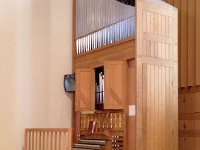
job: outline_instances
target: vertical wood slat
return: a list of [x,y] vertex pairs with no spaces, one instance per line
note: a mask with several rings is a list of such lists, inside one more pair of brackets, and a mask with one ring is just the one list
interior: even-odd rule
[[28,148],[28,134],[25,130],[24,137],[25,137],[24,142],[24,150],[27,150]]
[[153,150],[155,149],[155,135],[154,131],[155,121],[155,117],[154,104],[155,106],[154,99],[155,101],[154,94],[155,94],[154,87],[154,80],[155,82],[154,77],[154,65],[151,65],[151,76],[150,74],[151,80],[150,78],[151,82],[151,96],[150,100],[151,102],[149,107],[151,108],[150,114],[151,116],[150,115],[151,119],[151,123],[150,126],[151,126],[150,130],[151,132],[150,131],[151,138],[150,149]]
[[57,150],[57,132],[55,132],[54,137],[54,141],[55,139],[54,144],[54,150]]
[[46,144],[45,140],[46,136],[46,132],[43,132],[43,144],[41,149],[44,150],[45,150],[45,144]]
[[196,53],[195,50],[196,44],[195,44],[196,42],[195,37],[196,25],[195,21],[196,17],[195,18],[196,8],[196,0],[188,0],[188,86],[195,86],[196,79],[195,78],[196,73],[194,72],[196,72],[195,67],[196,66],[195,59],[196,61],[195,54]]
[[183,87],[187,87],[188,85],[188,74],[187,70],[188,66],[188,31],[187,33],[188,27],[188,0],[181,0],[181,48],[180,46],[181,50],[181,63],[180,61],[181,65],[181,81],[180,86]]
[[196,0],[196,84],[199,85],[200,85],[200,1],[198,0]]
[[63,140],[64,141],[63,146],[64,144],[63,150],[65,150],[66,145],[67,145],[66,141],[67,141],[66,137],[66,133],[64,133]]
[[39,135],[38,140],[38,150],[43,150],[41,148],[43,144],[42,138],[43,136],[42,134],[41,136],[42,132],[38,132],[38,137]]
[[147,138],[149,138],[148,136],[150,135],[149,132],[149,125],[148,127],[147,123],[150,122],[150,117],[147,117],[147,113],[148,115],[149,113],[150,112],[148,107],[146,107],[150,104],[148,104],[149,102],[148,98],[151,96],[146,94],[148,90],[149,91],[150,90],[149,85],[151,84],[147,83],[151,80],[148,80],[148,75],[150,74],[150,70],[147,64],[143,64],[143,68],[142,66],[143,72],[144,74],[142,79],[143,81],[143,85],[144,89],[143,96],[144,99],[143,106],[144,111],[148,112],[143,115],[144,120],[143,123],[144,133],[148,134],[147,135],[145,138],[144,136],[144,141],[143,143],[144,147],[148,147],[146,146],[151,144],[147,143]]
[[31,141],[32,145],[32,150],[34,150],[34,143],[35,145],[34,141],[35,143],[34,138],[34,130],[32,133],[32,143]]
[[[170,110],[170,91],[169,89],[170,85],[169,81],[170,83],[169,76],[169,68],[167,67],[165,67],[165,94],[166,92],[165,99],[165,118],[166,120],[170,120],[170,112],[169,114]],[[170,148],[168,149],[172,148],[168,146],[171,146],[170,139],[170,134],[169,130],[170,128],[169,121],[168,121],[166,122],[165,123],[165,129],[166,139],[165,138],[166,144],[165,142],[166,145],[164,146]]]
[[159,91],[158,86],[159,82],[158,84],[159,79],[158,66],[159,65],[155,65],[154,76],[154,82],[155,86],[154,88],[155,96],[154,100],[155,98],[154,106],[154,110],[155,116],[153,117],[157,118],[155,120],[154,132],[155,136],[155,150],[159,150],[159,146],[158,148],[160,142],[159,141],[159,135],[160,137],[159,132],[159,122],[158,124],[159,120],[159,115],[158,117],[159,111],[159,100],[158,93],[160,93],[156,91]]
[[61,132],[58,132],[58,150],[61,150]]
[[[159,92],[158,93],[158,135],[162,135],[163,134],[162,131],[162,117],[163,119],[162,114],[162,96],[161,94],[163,93]],[[162,69],[160,65],[158,68],[158,90],[161,89],[162,89],[162,76],[161,76],[162,74],[161,69]],[[163,141],[162,137],[158,137],[160,138],[160,142],[158,144],[158,150],[160,149],[164,149],[162,147]]]
[[46,149],[49,149],[49,133],[47,131],[46,135],[47,133],[46,137],[47,135],[46,140]]
[[179,64],[178,69],[178,87],[182,86],[181,85],[180,82],[181,84],[181,62],[180,64],[181,60],[181,0],[174,0],[174,6],[178,8],[178,66]]
[[35,149],[38,150],[38,132],[35,132]]
[[[162,129],[161,127],[161,135],[165,135],[166,134],[166,130],[163,129],[167,128],[165,126],[166,122],[164,118],[165,118],[165,110],[164,112],[166,104],[165,97],[165,82],[162,81],[165,81],[165,77],[166,71],[165,73],[165,68],[163,65],[161,68],[161,88],[159,89],[163,89],[161,91],[161,107],[162,105],[161,110],[161,123],[162,121],[161,125]],[[165,138],[166,140],[165,136],[162,136],[161,139],[162,139],[161,142],[161,146],[162,148],[160,149],[166,150],[165,145],[166,141]]]
[[[68,149],[71,150],[72,142],[71,144],[72,132],[71,134],[72,130],[70,128],[58,129],[39,129],[35,128],[37,129],[25,129],[24,149],[25,150],[46,150],[44,149],[51,150],[64,150]],[[67,144],[68,141],[68,146]]]
[[53,132],[51,132],[50,143],[51,150],[53,150]]
[[72,144],[72,140],[71,142],[72,136],[72,129],[70,127],[68,130],[68,150],[70,148],[71,150]]

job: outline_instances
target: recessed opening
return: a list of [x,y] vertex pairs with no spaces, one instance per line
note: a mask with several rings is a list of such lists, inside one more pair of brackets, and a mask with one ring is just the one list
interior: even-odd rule
[[98,110],[103,110],[104,108],[104,67],[102,66],[103,67],[99,67],[95,69],[95,109]]

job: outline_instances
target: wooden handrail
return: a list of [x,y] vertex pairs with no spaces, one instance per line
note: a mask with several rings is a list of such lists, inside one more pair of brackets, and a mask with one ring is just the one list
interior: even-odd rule
[[71,150],[72,142],[72,129],[70,128],[26,128],[25,131],[25,137],[24,150],[67,150]]

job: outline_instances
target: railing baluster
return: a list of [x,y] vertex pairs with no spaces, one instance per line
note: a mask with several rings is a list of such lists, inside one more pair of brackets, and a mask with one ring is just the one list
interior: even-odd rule
[[32,145],[32,150],[34,150],[34,141],[35,143],[34,138],[34,130],[32,133],[32,143],[31,141]]
[[37,150],[37,143],[38,145],[37,140],[37,131],[35,131],[34,134],[34,150]]
[[61,150],[61,132],[58,132],[58,150]]
[[46,149],[49,150],[49,132],[47,132],[46,143]]
[[41,150],[42,142],[42,137],[41,139],[42,133],[43,132],[38,131],[39,137],[39,150]]
[[55,150],[57,150],[57,132],[55,132],[54,139],[55,137],[54,141],[55,139],[54,144],[55,142],[54,149]]
[[53,150],[53,132],[51,132],[50,135],[50,150]]

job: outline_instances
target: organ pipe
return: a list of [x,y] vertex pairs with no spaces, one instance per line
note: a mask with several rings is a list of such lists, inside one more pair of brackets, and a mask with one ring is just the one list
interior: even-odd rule
[[76,50],[77,54],[81,54],[92,50],[115,42],[133,36],[135,33],[135,18],[134,7],[120,2],[115,0],[77,0],[76,5]]

